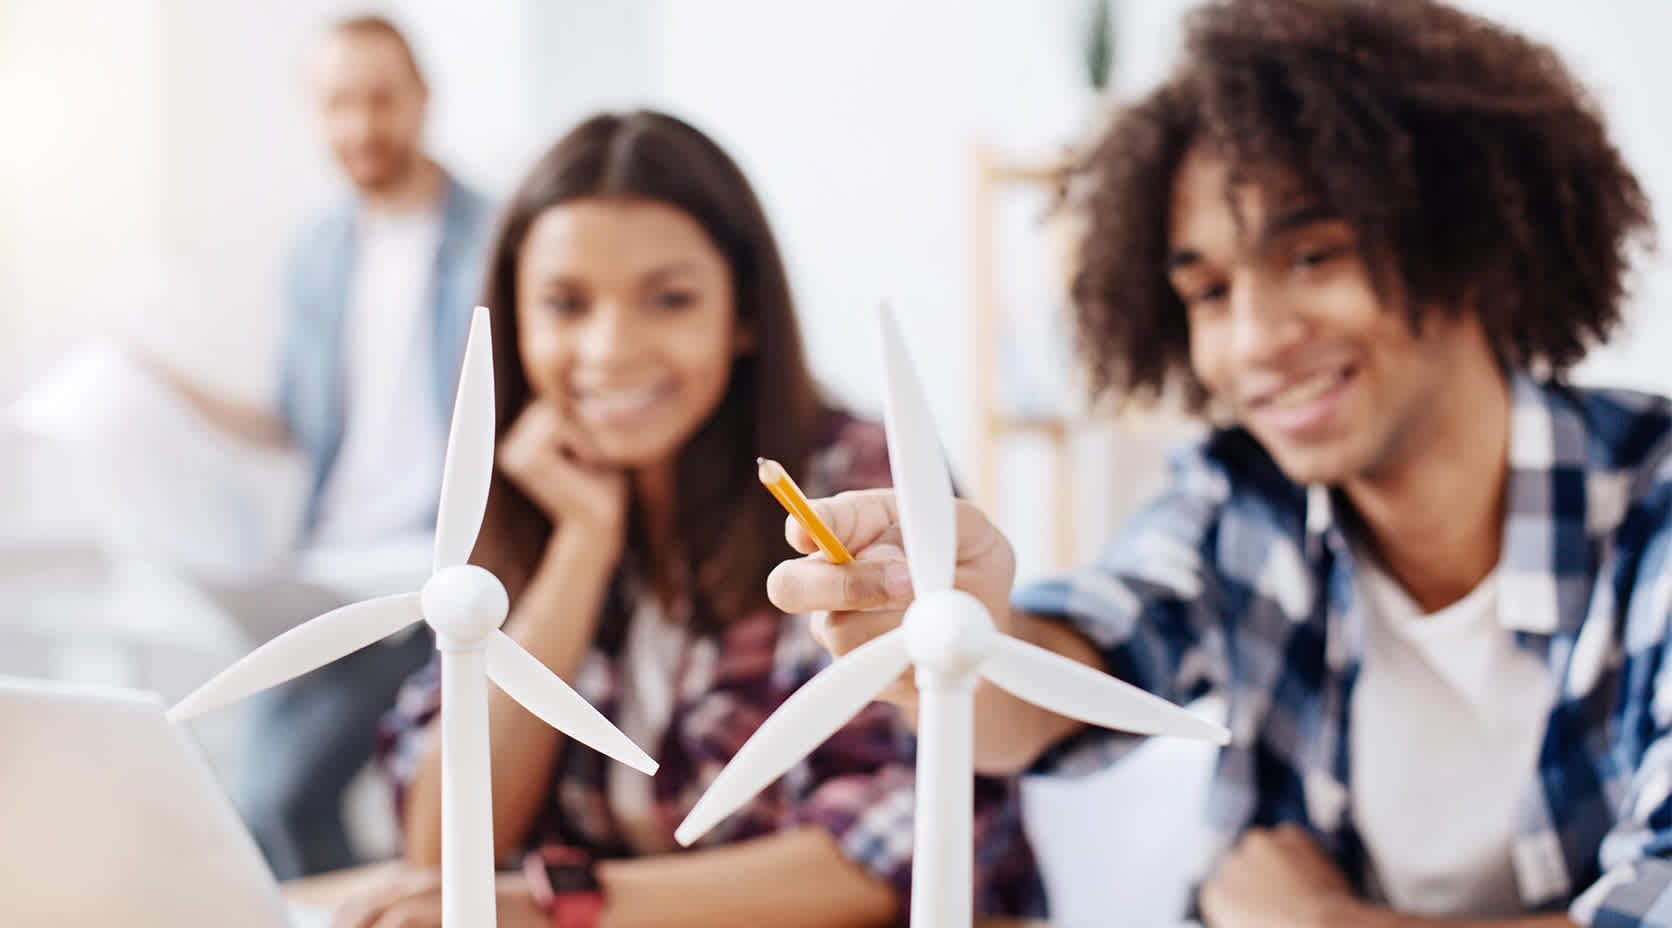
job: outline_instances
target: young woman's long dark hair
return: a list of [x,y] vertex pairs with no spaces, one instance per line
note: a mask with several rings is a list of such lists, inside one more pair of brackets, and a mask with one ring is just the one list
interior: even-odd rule
[[[498,431],[501,437],[530,402],[530,389],[519,360],[516,303],[518,257],[533,221],[549,208],[584,198],[613,197],[656,201],[676,207],[697,221],[727,261],[733,281],[738,322],[752,333],[753,349],[734,360],[727,389],[716,411],[678,453],[676,539],[690,572],[695,620],[708,628],[768,605],[764,584],[771,567],[791,551],[783,540],[783,513],[756,480],[756,456],[771,457],[798,471],[805,467],[816,443],[824,408],[805,362],[787,275],[762,207],[739,167],[712,140],[684,122],[659,112],[595,115],[562,137],[538,160],[507,205],[487,260],[484,302],[492,314]],[[474,561],[497,573],[515,599],[530,577],[553,527],[543,511],[503,476],[496,474]]]

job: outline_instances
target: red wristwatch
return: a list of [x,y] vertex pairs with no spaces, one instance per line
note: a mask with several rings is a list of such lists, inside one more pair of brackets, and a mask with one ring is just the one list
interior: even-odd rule
[[595,928],[602,906],[603,898],[591,855],[579,848],[553,845],[532,850],[524,859],[524,871],[535,903],[552,914],[554,928]]

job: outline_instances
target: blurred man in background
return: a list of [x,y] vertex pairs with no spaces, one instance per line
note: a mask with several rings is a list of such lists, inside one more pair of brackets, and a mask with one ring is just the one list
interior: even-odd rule
[[[277,411],[246,408],[209,393],[171,371],[161,371],[213,424],[251,441],[297,447],[309,463],[310,481],[302,521],[302,545],[315,555],[345,556],[433,529],[451,403],[477,287],[479,250],[492,214],[487,200],[461,184],[422,149],[429,91],[411,47],[397,27],[379,16],[359,16],[338,22],[323,36],[310,64],[310,91],[332,155],[352,187],[352,195],[308,225],[290,260]],[[372,647],[275,690],[257,704],[250,757],[239,793],[242,807],[278,878],[285,879],[356,863],[342,819],[344,790],[371,755],[376,724],[405,678],[423,664],[433,645],[426,628]]]

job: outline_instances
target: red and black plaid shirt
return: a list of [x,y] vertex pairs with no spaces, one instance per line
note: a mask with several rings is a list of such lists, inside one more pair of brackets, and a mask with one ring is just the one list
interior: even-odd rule
[[[719,634],[691,638],[677,665],[674,709],[660,742],[646,747],[661,764],[651,787],[667,838],[746,739],[796,689],[830,663],[828,655],[811,636],[806,617],[763,611],[732,621]],[[809,824],[827,828],[847,856],[901,892],[903,913],[910,888],[914,800],[914,740],[893,707],[874,702],[787,774],[704,837],[698,846],[712,846]],[[979,914],[1039,917],[1044,914],[1043,890],[1022,827],[1015,781],[982,777],[977,779],[975,821],[975,901]],[[628,857],[634,853],[613,819],[607,795],[609,759],[594,751],[562,751],[545,806],[530,834],[530,846],[553,843],[584,847],[598,857]],[[837,414],[802,486],[814,497],[891,483],[882,427]],[[425,728],[440,708],[439,668],[434,662],[407,684],[385,725],[379,755],[399,790],[410,782],[422,754]],[[606,716],[615,720],[624,661],[594,645],[571,684]],[[626,595],[635,585],[617,581],[612,596]],[[635,603],[617,603],[623,615],[632,615]]]

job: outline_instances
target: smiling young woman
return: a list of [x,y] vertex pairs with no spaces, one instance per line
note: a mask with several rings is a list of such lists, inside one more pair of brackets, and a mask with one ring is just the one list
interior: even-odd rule
[[[883,429],[838,411],[820,397],[806,366],[785,271],[762,209],[737,165],[705,135],[668,115],[640,112],[587,119],[538,160],[507,206],[488,263],[486,303],[493,313],[499,427],[498,471],[474,559],[503,579],[514,601],[505,630],[594,704],[662,764],[652,779],[581,748],[497,693],[491,714],[496,850],[503,860],[529,850],[528,866],[503,878],[501,924],[509,917],[630,925],[883,925],[904,911],[910,876],[912,747],[896,712],[879,704],[863,712],[799,767],[690,851],[678,851],[673,829],[758,724],[827,662],[804,617],[779,612],[766,599],[766,576],[787,555],[784,512],[757,480],[757,457],[775,458],[819,495],[889,482]],[[439,860],[440,769],[428,735],[440,698],[435,675],[429,671],[411,683],[392,719],[385,756],[402,792],[408,861],[420,868]],[[1011,781],[990,778],[979,787],[977,909],[990,914],[1038,914],[1044,906]],[[421,881],[393,884],[369,913],[432,904]]]

